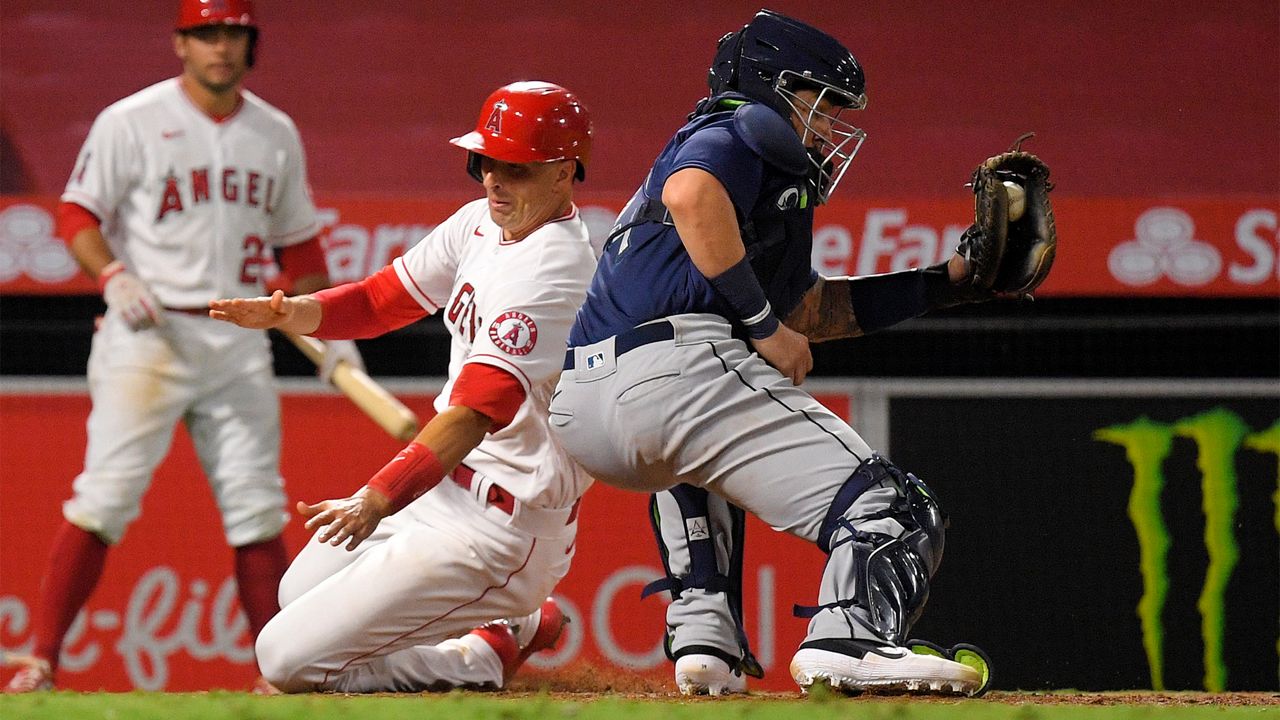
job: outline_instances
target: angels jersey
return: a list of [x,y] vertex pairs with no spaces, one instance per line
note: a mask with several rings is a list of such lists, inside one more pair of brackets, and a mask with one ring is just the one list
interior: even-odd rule
[[447,408],[454,383],[467,363],[480,363],[497,367],[516,377],[527,395],[511,424],[489,435],[463,460],[468,466],[492,479],[529,507],[564,508],[577,500],[592,481],[549,436],[548,404],[563,365],[568,334],[578,308],[583,302],[596,263],[588,232],[575,206],[568,214],[544,224],[520,241],[503,241],[502,229],[491,220],[486,199],[477,200],[464,206],[393,263],[396,275],[410,295],[430,314],[440,309],[452,338],[448,383],[435,401],[437,412]]
[[140,91],[109,106],[95,120],[61,200],[83,206],[98,217],[113,254],[149,286],[163,306],[179,308],[203,308],[211,298],[261,295],[261,270],[272,248],[303,242],[319,233],[320,225],[306,183],[304,151],[296,127],[288,116],[248,91],[241,91],[242,103],[233,114],[219,121],[208,116],[191,101],[175,77]]

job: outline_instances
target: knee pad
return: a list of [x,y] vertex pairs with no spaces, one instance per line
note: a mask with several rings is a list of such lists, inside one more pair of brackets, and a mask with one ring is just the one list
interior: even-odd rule
[[[905,473],[896,466],[877,454],[862,462],[838,491],[824,518],[817,541],[824,552],[830,554],[833,548],[833,535],[844,525],[852,529],[862,522],[884,518],[891,518],[901,525],[904,531],[897,536],[904,539],[911,535],[910,545],[923,557],[931,577],[940,564],[945,541],[945,532],[948,520],[934,492],[921,480],[911,473]],[[854,504],[866,491],[879,487],[890,487],[896,492],[894,498],[878,507],[859,510],[858,516],[848,517]],[[921,535],[912,535],[916,530],[924,531]]]

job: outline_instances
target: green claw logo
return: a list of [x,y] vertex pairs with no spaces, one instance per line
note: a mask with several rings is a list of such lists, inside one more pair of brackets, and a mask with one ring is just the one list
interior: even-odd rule
[[[1225,600],[1227,585],[1240,553],[1233,530],[1238,501],[1237,480],[1234,458],[1241,447],[1280,456],[1280,419],[1267,429],[1253,434],[1238,414],[1224,408],[1218,408],[1168,424],[1142,417],[1130,423],[1099,429],[1093,434],[1096,440],[1122,446],[1135,473],[1127,511],[1138,537],[1144,593],[1137,607],[1154,690],[1164,690],[1163,661],[1164,633],[1161,619],[1169,586],[1167,556],[1171,538],[1162,512],[1160,496],[1165,484],[1162,465],[1171,450],[1175,436],[1193,439],[1198,450],[1197,465],[1202,477],[1202,505],[1205,518],[1204,540],[1209,560],[1197,607],[1200,613],[1204,650],[1204,689],[1215,692],[1225,691],[1227,674],[1224,656]],[[1280,533],[1280,470],[1277,479],[1275,526]]]

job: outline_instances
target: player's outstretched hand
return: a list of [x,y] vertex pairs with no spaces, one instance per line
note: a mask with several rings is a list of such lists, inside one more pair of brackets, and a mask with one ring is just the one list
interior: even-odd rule
[[336,547],[347,541],[346,549],[350,552],[371,535],[390,509],[390,500],[378,492],[365,487],[350,497],[343,499],[327,500],[311,505],[301,502],[296,503],[298,512],[308,518],[304,527],[309,531],[324,528],[316,537],[318,542],[331,544]]
[[813,360],[807,337],[779,323],[778,330],[765,339],[753,339],[752,343],[756,351],[770,364],[785,376],[791,379],[794,385],[801,385],[807,375],[813,369]]
[[267,329],[279,327],[290,320],[294,310],[292,300],[285,297],[283,291],[277,290],[269,297],[219,299],[209,301],[210,317],[229,322],[243,327],[255,329]]

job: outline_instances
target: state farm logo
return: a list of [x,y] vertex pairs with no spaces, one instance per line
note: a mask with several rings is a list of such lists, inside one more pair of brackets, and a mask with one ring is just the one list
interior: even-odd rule
[[1213,281],[1220,273],[1223,262],[1219,251],[1212,245],[1195,238],[1195,225],[1190,215],[1180,209],[1169,207],[1157,207],[1146,211],[1135,222],[1135,238],[1115,246],[1108,258],[1108,266],[1114,278],[1128,285],[1149,285],[1164,276],[1183,286],[1201,286]]
[[54,223],[50,213],[41,207],[23,204],[17,204],[0,211],[0,282],[8,282],[24,275],[41,282],[54,284],[64,282],[75,277],[79,271],[78,266],[67,250],[64,244],[53,235]]

